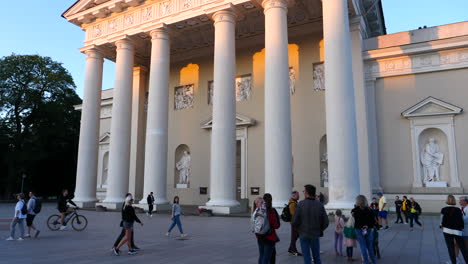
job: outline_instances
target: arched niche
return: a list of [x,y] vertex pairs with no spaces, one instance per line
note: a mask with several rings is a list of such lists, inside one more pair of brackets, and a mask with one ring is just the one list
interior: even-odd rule
[[433,143],[437,148],[437,153],[441,153],[437,159],[440,161],[440,165],[438,165],[438,173],[440,176],[440,181],[445,182],[450,182],[450,161],[447,137],[445,133],[441,130],[437,128],[427,128],[422,131],[419,135],[418,140],[421,164],[420,165],[420,172],[421,178],[423,185],[428,186],[425,182],[424,171],[424,167],[423,163],[425,148],[429,143],[430,139],[434,139],[435,142]]
[[176,148],[175,153],[174,176],[175,187],[181,189],[185,188],[189,188],[190,179],[191,173],[191,155],[190,148],[185,144],[181,144]]
[[322,136],[320,140],[319,146],[320,172],[320,178],[321,186],[324,187],[328,187],[328,159],[327,140],[327,136],[325,135],[323,136]]

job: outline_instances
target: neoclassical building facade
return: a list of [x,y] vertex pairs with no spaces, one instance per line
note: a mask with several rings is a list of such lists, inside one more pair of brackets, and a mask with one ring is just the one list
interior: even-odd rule
[[[253,198],[266,192],[273,194],[275,207],[286,204],[292,190],[312,183],[328,197],[327,208],[352,208],[355,196],[360,193],[370,196],[379,190],[389,195],[404,194],[413,196],[424,204],[435,208],[446,193],[462,194],[468,181],[467,151],[463,146],[468,143],[468,119],[462,112],[468,102],[468,23],[459,23],[386,35],[384,16],[380,1],[364,0],[161,0],[80,0],[62,14],[68,21],[81,27],[86,34],[82,51],[87,56],[83,104],[75,107],[82,112],[75,198],[83,207],[98,204],[117,209],[127,192],[134,193],[141,207],[145,207],[147,193],[154,192],[158,209],[166,207],[173,196],[178,194],[182,203],[203,206],[223,215],[244,210]],[[116,65],[115,87],[102,91],[103,59],[114,61]]]

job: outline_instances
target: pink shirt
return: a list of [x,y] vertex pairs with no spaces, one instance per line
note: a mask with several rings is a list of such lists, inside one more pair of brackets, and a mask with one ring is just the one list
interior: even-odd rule
[[344,229],[345,223],[343,217],[341,217],[335,216],[335,232],[340,233],[342,233]]

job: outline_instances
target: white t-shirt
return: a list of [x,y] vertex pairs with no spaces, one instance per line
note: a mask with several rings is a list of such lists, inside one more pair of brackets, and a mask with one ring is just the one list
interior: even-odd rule
[[24,203],[25,204],[24,200],[21,200],[16,203],[14,217],[18,217],[20,219],[25,219],[26,217],[27,216],[21,213]]

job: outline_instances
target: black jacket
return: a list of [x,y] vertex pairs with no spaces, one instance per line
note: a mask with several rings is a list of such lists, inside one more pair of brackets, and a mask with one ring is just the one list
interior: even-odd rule
[[363,208],[357,207],[355,207],[351,212],[355,220],[355,228],[360,229],[365,226],[366,226],[370,229],[376,226],[376,220],[374,212],[368,207]]
[[141,223],[140,219],[136,216],[135,210],[132,205],[127,205],[123,208],[122,213],[122,220],[126,222],[134,223],[135,221],[139,223]]
[[153,205],[155,200],[153,196],[149,195],[147,197],[147,204],[149,205]]
[[67,196],[63,196],[61,193],[58,198],[58,202],[57,206],[59,210],[64,211],[67,209],[67,203],[69,203],[75,206],[78,206]]
[[442,208],[441,212],[442,216],[442,224],[441,222],[442,227],[448,228],[450,229],[462,231],[464,228],[463,214],[460,208],[453,206],[449,206]]
[[323,236],[323,231],[328,227],[329,223],[328,217],[325,210],[323,205],[318,200],[307,198],[298,203],[295,213],[292,220],[292,224],[297,230],[301,238],[317,238]]

